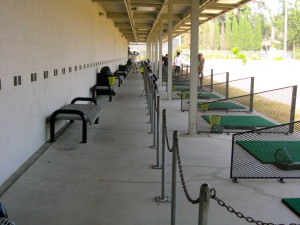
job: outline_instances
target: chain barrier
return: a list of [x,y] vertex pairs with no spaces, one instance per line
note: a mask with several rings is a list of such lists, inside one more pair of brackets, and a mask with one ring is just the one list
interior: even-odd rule
[[168,135],[167,120],[166,115],[165,113],[163,116],[164,125],[163,123],[165,135],[168,151],[169,149],[169,152],[173,152],[172,151],[173,146],[171,149],[170,145]]
[[[238,218],[245,219],[247,222],[252,223],[259,225],[286,225],[284,224],[280,224],[268,223],[253,219],[252,217],[248,216],[246,216],[242,213],[238,211],[237,211],[232,207],[228,205],[222,200],[216,196],[216,191],[213,187],[211,190],[210,198],[216,200],[218,204],[222,207],[225,207],[227,210],[229,212],[236,215]],[[292,223],[288,224],[291,225],[300,225],[300,224]]]
[[[229,212],[236,215],[238,218],[245,219],[248,223],[252,223],[258,225],[286,225],[284,224],[279,224],[269,223],[263,222],[259,220],[256,220],[249,216],[245,216],[244,214],[240,212],[235,210],[232,206],[227,205],[224,201],[217,197],[216,192],[216,191],[213,187],[210,191],[210,198],[216,201],[221,207],[225,207],[227,210]],[[181,181],[185,196],[186,196],[187,200],[193,204],[197,204],[201,201],[200,200],[199,198],[195,199],[192,199],[187,189],[187,188],[183,172],[181,159],[179,149],[178,139],[176,139],[173,147],[171,148],[176,151],[177,151],[177,158],[179,173]],[[295,223],[291,223],[288,225],[300,225]]]
[[[246,216],[242,213],[236,210],[231,206],[226,204],[223,200],[217,197],[217,193],[216,189],[212,188],[210,191],[210,198],[216,201],[221,207],[225,207],[227,210],[229,212],[236,215],[239,218],[244,219],[249,223],[253,223],[259,225],[286,225],[284,224],[267,223],[259,220],[256,220],[249,216]],[[179,173],[184,193],[188,201],[192,203],[193,204],[197,204],[201,201],[200,200],[199,198],[195,199],[192,199],[187,189],[184,177],[180,155],[178,141],[178,139],[174,142],[175,146],[173,146],[173,150],[177,151],[177,158]],[[288,225],[300,225],[295,223],[291,223]]]
[[195,200],[191,198],[190,194],[189,194],[187,189],[183,172],[181,160],[180,155],[179,148],[178,139],[176,139],[174,144],[176,145],[174,147],[173,145],[173,150],[177,151],[177,160],[178,164],[179,172],[180,177],[182,186],[184,190],[185,195],[188,200],[189,201],[193,204],[197,204],[201,201],[200,200],[199,198],[195,199]]

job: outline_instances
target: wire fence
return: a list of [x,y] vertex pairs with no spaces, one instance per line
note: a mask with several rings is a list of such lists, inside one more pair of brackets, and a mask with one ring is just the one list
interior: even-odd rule
[[[200,90],[197,95],[198,100],[197,104],[198,106],[198,110],[205,110],[205,103],[210,103],[208,102],[220,99],[226,99],[249,94],[253,93],[254,87],[254,77],[245,78],[229,81],[218,83],[212,85],[202,86]],[[179,95],[181,99],[181,111],[189,111],[189,99],[190,95],[189,91],[181,91]],[[217,107],[210,107],[210,110],[215,110],[213,109]]]
[[[280,124],[294,121],[295,117],[295,106],[296,102],[297,86],[284,87],[286,88],[275,89],[267,91],[225,99],[210,102],[205,105],[200,107],[202,110],[198,111],[197,126],[197,133],[233,133],[246,131],[264,127],[269,127]],[[211,104],[211,110],[209,109]]]

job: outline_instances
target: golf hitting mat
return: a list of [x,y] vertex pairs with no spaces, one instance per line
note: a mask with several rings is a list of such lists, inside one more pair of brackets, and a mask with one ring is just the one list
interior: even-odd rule
[[197,103],[198,108],[200,108],[204,111],[210,110],[214,110],[231,109],[246,109],[246,107],[241,105],[236,104],[231,102],[197,102]]
[[300,198],[285,198],[281,200],[283,201],[282,202],[290,209],[296,214],[300,217]]
[[275,157],[277,151],[280,150],[285,149],[290,159],[287,159],[294,162],[300,162],[300,141],[236,141],[237,144],[252,155],[262,163],[277,163],[278,161]]

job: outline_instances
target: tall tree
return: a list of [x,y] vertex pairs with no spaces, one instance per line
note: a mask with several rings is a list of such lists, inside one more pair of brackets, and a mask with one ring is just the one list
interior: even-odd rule
[[214,49],[214,23],[211,21],[209,21],[208,24],[208,39],[206,39],[208,44],[208,49],[210,50]]
[[225,48],[229,50],[229,48],[230,50],[232,46],[231,43],[231,19],[230,19],[233,15],[234,14],[230,13],[226,15],[225,28]]
[[253,49],[257,51],[261,49],[262,39],[262,28],[261,23],[260,16],[256,16],[256,20],[255,25],[253,41]]
[[235,14],[233,17],[232,28],[231,44],[231,48],[234,47],[238,47],[239,43],[239,28]]
[[249,21],[249,11],[246,11],[244,14],[244,24],[245,28],[244,26],[245,31],[244,36],[244,45],[243,43],[244,50],[249,50],[247,51],[253,50],[253,31],[252,26]]
[[217,19],[215,19],[214,28],[214,36],[213,49],[215,50],[219,50],[220,48],[220,30],[219,23]]
[[225,30],[224,23],[223,21],[221,26],[220,41],[220,50],[224,50],[228,49],[226,47],[226,43]]
[[239,17],[239,27],[238,32],[239,36],[237,44],[237,48],[238,46],[240,50],[245,50],[246,34],[246,26],[244,17],[243,12],[240,12]]

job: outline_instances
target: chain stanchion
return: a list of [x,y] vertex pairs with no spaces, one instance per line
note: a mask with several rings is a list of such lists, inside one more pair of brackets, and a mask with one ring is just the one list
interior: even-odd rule
[[210,188],[208,184],[202,184],[201,188],[200,186],[199,208],[198,225],[207,225],[208,212],[209,208],[210,196]]
[[[178,179],[177,160],[177,153],[176,149],[173,148],[172,151],[172,193],[171,212],[171,225],[176,225],[177,223],[177,183]],[[173,134],[173,146],[176,146],[176,143],[178,143],[178,131],[174,131]]]
[[149,108],[150,122],[149,122],[151,125],[151,131],[147,133],[152,134],[153,132],[153,127],[152,123],[153,117],[152,111],[153,113],[152,107],[153,109],[153,101],[152,96],[153,98],[152,89],[153,89],[152,86],[151,79],[152,78],[148,77],[149,91]]
[[162,165],[160,165],[160,133],[160,96],[157,96],[156,105],[156,131],[155,129],[156,137],[156,165],[154,165],[153,164],[152,169],[162,169]]
[[155,197],[155,201],[159,203],[169,203],[171,202],[171,198],[167,196],[166,195],[166,153],[165,149],[166,135],[165,128],[166,130],[166,109],[163,109],[162,114],[162,128],[161,126],[162,132],[161,131],[162,135],[161,142],[162,143],[161,147],[162,155],[162,183],[161,192],[161,196],[159,196]]
[[152,124],[151,122],[152,127],[153,141],[153,145],[149,147],[152,148],[156,148],[156,94],[154,85],[152,85],[152,103],[153,101],[152,106]]

